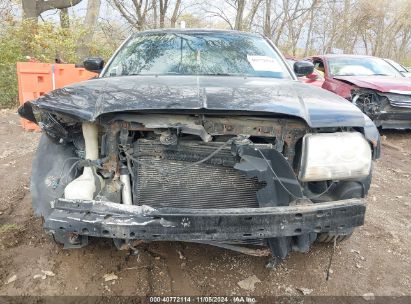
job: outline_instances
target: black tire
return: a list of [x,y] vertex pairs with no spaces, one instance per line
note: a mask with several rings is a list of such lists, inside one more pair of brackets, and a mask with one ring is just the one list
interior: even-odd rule
[[322,233],[318,234],[316,241],[316,242],[323,243],[333,243],[335,238],[336,238],[336,242],[341,242],[346,240],[350,238],[352,234],[352,232],[345,235],[334,235],[326,233]]
[[[372,168],[371,173],[363,179],[359,181],[351,181],[340,183],[340,187],[335,190],[335,196],[339,199],[337,200],[365,197],[368,193],[371,184],[372,174]],[[338,235],[326,233],[319,233],[317,236],[316,242],[321,243],[333,243],[335,238],[337,242],[341,242],[346,240],[350,238],[353,232],[353,228],[346,231],[346,234],[342,234]]]

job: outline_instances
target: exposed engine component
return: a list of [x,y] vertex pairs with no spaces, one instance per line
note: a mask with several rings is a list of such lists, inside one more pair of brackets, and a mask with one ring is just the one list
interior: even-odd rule
[[174,133],[169,130],[166,131],[161,133],[161,135],[159,139],[162,144],[165,145],[176,145],[177,143],[178,138],[176,133]]
[[361,93],[354,95],[353,99],[352,99],[354,104],[360,108],[362,112],[371,117],[374,117],[379,114],[379,113],[382,109],[384,105],[383,102],[383,98],[379,98],[379,96],[374,92],[368,92],[366,93]]
[[357,89],[352,91],[352,102],[356,105],[374,122],[377,127],[400,129],[407,129],[411,128],[411,96],[408,92],[386,93],[365,89]]
[[[96,194],[100,191],[104,184],[103,178],[101,176],[97,175],[96,168],[91,166],[85,166],[82,175],[81,175],[66,186],[64,190],[64,197],[68,199],[75,199],[92,200]],[[85,144],[86,156],[85,154],[86,159],[91,161],[99,159],[98,136],[98,128],[96,124],[88,123],[83,123],[82,128]]]
[[130,179],[130,174],[127,167],[128,166],[122,165],[120,169],[120,180],[122,183],[122,203],[126,205],[131,205],[133,204]]
[[[219,208],[235,208],[258,207],[256,192],[264,186],[265,182],[260,182],[255,178],[249,178],[243,173],[233,168],[238,159],[231,153],[231,146],[227,146],[218,153],[200,165],[188,167],[193,163],[204,159],[224,143],[216,143],[202,144],[201,142],[190,140],[180,141],[178,146],[163,146],[161,140],[150,140],[140,139],[134,145],[134,157],[140,162],[136,163],[133,170],[137,180],[134,184],[135,202],[140,205],[147,205],[155,208],[162,207],[206,209]],[[163,175],[161,169],[165,169]]]

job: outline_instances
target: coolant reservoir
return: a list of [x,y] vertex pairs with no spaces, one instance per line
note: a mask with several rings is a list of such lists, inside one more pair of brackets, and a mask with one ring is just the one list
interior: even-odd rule
[[[101,189],[103,181],[101,177],[96,174],[96,169],[93,167],[84,167],[84,170],[81,176],[80,176],[71,182],[67,185],[64,191],[64,198],[71,199],[92,200],[97,190]],[[98,129],[96,125],[91,123],[82,123],[82,129],[85,145],[86,159],[91,160],[98,160]]]

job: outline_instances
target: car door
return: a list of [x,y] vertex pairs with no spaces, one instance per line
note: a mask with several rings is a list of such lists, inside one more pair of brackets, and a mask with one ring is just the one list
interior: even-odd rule
[[322,88],[332,92],[338,95],[347,99],[350,99],[353,86],[349,84],[336,79],[333,76],[330,72],[330,69],[328,63],[327,58],[314,57],[312,61],[316,69],[323,70],[324,72],[324,82]]

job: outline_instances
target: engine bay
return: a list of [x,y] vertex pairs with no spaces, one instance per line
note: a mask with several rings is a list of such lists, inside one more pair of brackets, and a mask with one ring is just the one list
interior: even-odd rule
[[[119,203],[157,207],[194,208],[202,209],[213,208],[240,208],[282,204],[287,204],[293,196],[286,193],[291,190],[300,198],[301,194],[293,169],[296,142],[300,141],[306,130],[305,124],[296,121],[278,120],[276,124],[269,120],[259,119],[202,117],[200,122],[200,117],[153,115],[135,116],[128,114],[118,116],[109,123],[101,124],[99,128],[94,130],[94,135],[87,136],[87,123],[83,123],[83,136],[77,132],[73,140],[77,155],[85,155],[89,163],[85,165],[83,174],[66,186],[65,198],[74,199],[94,199]],[[282,159],[278,174],[292,180],[291,185],[284,185],[287,181],[272,181],[269,171],[273,170],[269,163],[279,163],[278,157]],[[84,177],[84,172],[88,172],[89,183],[96,183],[97,187],[92,187],[93,195],[86,197],[79,194],[87,188]],[[87,147],[96,150],[96,144],[99,157],[94,153],[90,159]],[[264,154],[267,159],[262,159],[260,153]],[[268,193],[277,193],[278,198]],[[93,138],[94,143],[86,142]]]

